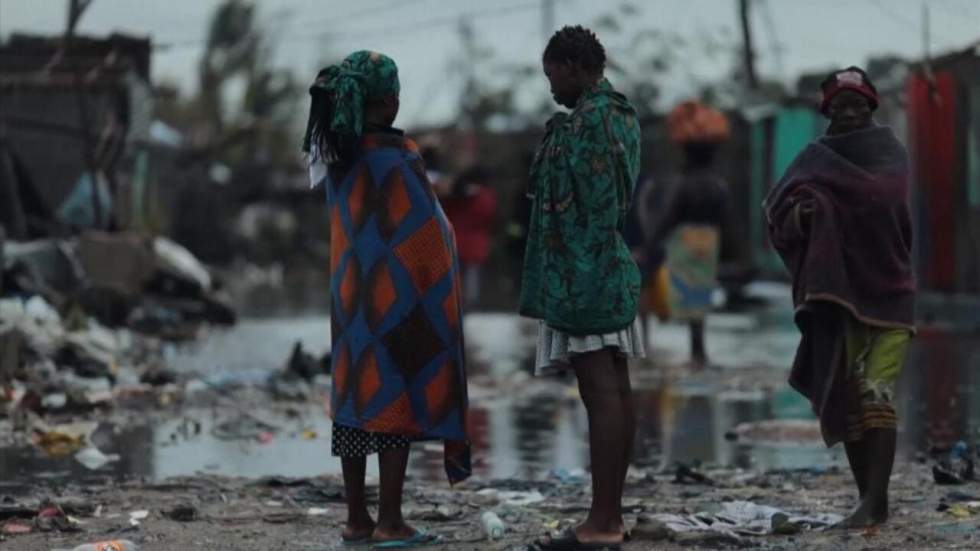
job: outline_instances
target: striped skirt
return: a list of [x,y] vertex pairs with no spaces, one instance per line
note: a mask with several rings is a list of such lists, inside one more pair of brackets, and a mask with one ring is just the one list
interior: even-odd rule
[[571,358],[580,354],[611,348],[617,353],[628,358],[646,358],[640,318],[638,316],[630,326],[617,332],[597,335],[574,336],[552,328],[540,320],[536,353],[535,374],[539,376],[553,374],[569,368]]

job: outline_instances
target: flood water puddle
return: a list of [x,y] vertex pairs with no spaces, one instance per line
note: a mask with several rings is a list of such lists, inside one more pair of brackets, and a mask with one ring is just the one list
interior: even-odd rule
[[[225,408],[187,408],[179,417],[156,423],[102,424],[91,440],[104,454],[118,454],[120,459],[92,471],[70,456],[52,457],[36,446],[0,449],[0,489],[72,482],[76,483],[141,478],[154,481],[182,475],[208,474],[253,477],[275,475],[303,477],[340,473],[340,460],[330,454],[331,422],[321,407],[314,403],[246,414]],[[763,396],[685,396],[664,389],[637,390],[638,424],[636,459],[638,465],[657,466],[675,461],[704,461],[765,470],[775,468],[802,468],[832,464],[841,460],[816,443],[746,445],[727,441],[723,434],[730,424],[766,418]],[[520,401],[496,400],[491,404],[474,403],[470,413],[470,434],[474,447],[474,469],[483,478],[537,478],[553,469],[575,472],[588,466],[587,418],[570,384],[567,394],[551,392]],[[430,480],[442,480],[442,455],[438,444],[420,443],[414,446],[409,470],[414,477]],[[369,461],[368,476],[377,476],[376,461]]]
[[[740,424],[774,419],[812,421],[808,403],[784,384],[798,337],[784,303],[773,309],[747,316],[719,316],[709,323],[708,347],[720,368],[694,377],[671,380],[651,375],[659,364],[685,360],[687,335],[682,325],[653,326],[653,365],[636,367],[635,399],[639,419],[634,463],[643,468],[665,468],[676,462],[703,462],[756,470],[818,468],[844,463],[841,449],[827,450],[818,437],[792,440],[731,441],[731,431]],[[140,478],[159,480],[178,475],[208,474],[253,477],[276,475],[301,477],[340,473],[340,462],[330,451],[330,422],[321,403],[279,403],[245,407],[187,408],[166,421],[132,421],[119,426],[102,425],[92,440],[105,454],[119,454],[119,460],[91,471],[70,456],[53,458],[34,446],[0,449],[0,492],[71,481]],[[573,471],[588,468],[587,419],[572,379],[534,379],[526,375],[536,327],[509,314],[473,314],[466,321],[470,349],[471,405],[468,428],[474,447],[474,470],[484,478],[536,478],[554,469]],[[924,334],[915,343],[899,387],[900,443],[904,455],[960,439],[977,442],[980,427],[980,340],[976,335]],[[324,318],[247,321],[189,348],[175,349],[168,360],[180,370],[218,378],[279,370],[297,339],[315,355],[327,350],[328,320]],[[410,464],[410,476],[428,480],[443,480],[441,452],[437,444],[415,444]],[[756,383],[730,385],[742,366],[756,369]],[[758,385],[758,369],[768,368],[763,383]],[[369,461],[369,476],[377,476],[376,461]]]

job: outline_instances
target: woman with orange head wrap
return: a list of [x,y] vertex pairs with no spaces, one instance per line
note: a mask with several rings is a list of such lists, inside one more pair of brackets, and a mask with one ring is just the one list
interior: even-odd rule
[[661,274],[660,281],[666,280],[668,309],[672,318],[688,321],[691,329],[691,352],[693,365],[699,368],[707,364],[707,355],[704,340],[704,317],[712,307],[712,297],[716,284],[721,230],[729,217],[729,195],[727,184],[712,168],[719,146],[731,136],[729,122],[722,112],[696,101],[686,101],[676,106],[668,115],[667,124],[671,139],[684,150],[682,171],[670,180],[663,212],[648,235],[651,247],[666,246],[665,277]]

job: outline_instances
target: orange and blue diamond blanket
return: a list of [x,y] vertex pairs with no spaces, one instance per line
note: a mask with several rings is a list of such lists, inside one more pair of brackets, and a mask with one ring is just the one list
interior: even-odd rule
[[443,440],[445,445],[445,468],[451,484],[466,479],[471,473],[469,446],[465,427],[468,408],[458,262],[452,229],[430,185],[417,145],[398,133],[374,133],[363,137],[359,158],[343,179],[326,182],[330,230],[330,269],[332,364],[332,411],[335,423],[369,431],[405,435],[422,440]]

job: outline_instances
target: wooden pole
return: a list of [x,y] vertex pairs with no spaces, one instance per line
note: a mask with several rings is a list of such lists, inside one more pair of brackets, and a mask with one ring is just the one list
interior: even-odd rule
[[758,88],[758,81],[755,68],[755,63],[752,36],[749,0],[739,0],[739,6],[740,18],[743,41],[743,60],[746,77],[749,89],[754,90]]

